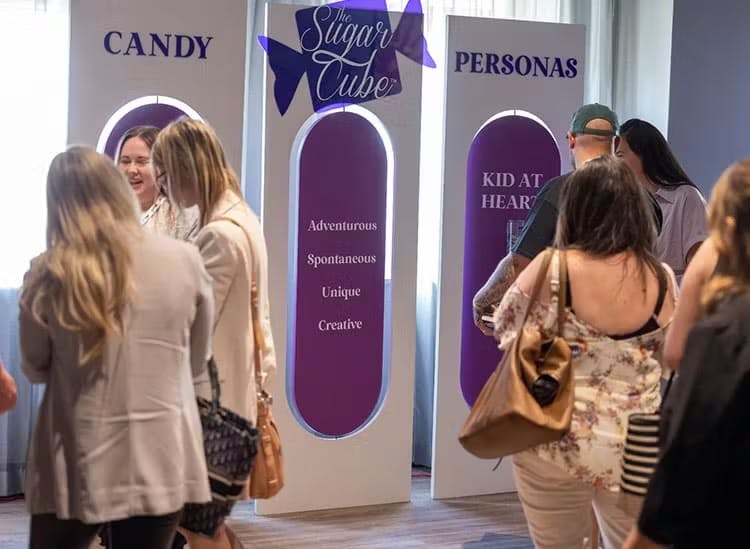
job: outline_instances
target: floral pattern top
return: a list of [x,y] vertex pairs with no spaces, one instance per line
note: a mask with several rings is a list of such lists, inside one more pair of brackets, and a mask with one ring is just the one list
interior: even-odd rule
[[165,195],[160,194],[152,206],[141,214],[141,224],[147,231],[158,234],[169,236],[178,240],[187,241],[198,231],[198,211],[197,207],[182,209],[173,206],[169,200]]
[[[661,367],[659,360],[668,324],[650,333],[628,339],[613,339],[577,317],[571,310],[566,308],[563,336],[571,347],[575,394],[571,430],[559,441],[538,446],[529,451],[567,471],[573,476],[596,487],[618,492],[621,473],[621,460],[629,415],[635,413],[650,413],[658,411],[661,399],[660,394]],[[503,351],[510,348],[522,323],[529,299],[515,283],[494,312],[495,334]],[[553,295],[551,304],[534,303],[527,322],[538,325],[543,334],[556,334],[557,297]],[[555,253],[550,268],[550,280],[559,280],[559,256]],[[674,280],[671,270],[665,265],[670,278]]]

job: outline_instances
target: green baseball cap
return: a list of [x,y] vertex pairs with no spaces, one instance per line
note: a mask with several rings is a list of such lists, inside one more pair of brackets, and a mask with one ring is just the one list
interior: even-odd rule
[[[585,134],[605,136],[616,136],[619,129],[619,125],[617,115],[607,106],[597,103],[593,103],[582,106],[578,109],[571,118],[570,127],[571,134]],[[607,130],[590,128],[585,127],[594,119],[603,119],[610,123],[613,129],[611,131]]]

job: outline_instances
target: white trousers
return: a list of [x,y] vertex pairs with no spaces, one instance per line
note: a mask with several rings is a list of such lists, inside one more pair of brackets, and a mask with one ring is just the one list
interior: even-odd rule
[[513,468],[516,485],[530,532],[536,548],[541,549],[578,549],[598,546],[598,542],[590,540],[593,525],[591,512],[592,506],[604,541],[605,549],[620,549],[636,520],[618,507],[619,493],[596,488],[574,477],[556,465],[542,459],[532,452],[524,452],[513,457]]

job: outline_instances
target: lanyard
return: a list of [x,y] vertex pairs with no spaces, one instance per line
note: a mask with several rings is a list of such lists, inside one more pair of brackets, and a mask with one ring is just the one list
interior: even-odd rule
[[157,198],[157,199],[147,211],[142,214],[141,219],[141,225],[144,226],[154,217],[160,208],[167,199],[162,195]]

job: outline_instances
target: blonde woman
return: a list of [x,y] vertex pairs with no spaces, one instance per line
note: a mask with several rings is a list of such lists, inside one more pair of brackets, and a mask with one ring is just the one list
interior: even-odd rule
[[654,472],[638,523],[624,547],[628,549],[645,549],[668,546],[678,549],[741,546],[746,537],[748,508],[747,495],[750,488],[750,433],[747,428],[750,412],[750,160],[728,167],[715,185],[709,205],[709,228],[718,263],[715,273],[703,289],[700,319],[689,333],[678,380],[662,414],[660,460]]
[[169,548],[185,503],[210,500],[200,424],[192,379],[204,372],[210,349],[213,303],[210,281],[197,251],[190,245],[144,232],[138,223],[136,199],[112,161],[85,147],[73,147],[52,160],[47,181],[47,250],[34,260],[23,284],[20,303],[20,343],[23,370],[31,382],[47,384],[27,463],[26,498],[31,516],[31,549],[87,549],[104,523],[111,522],[113,547]]
[[143,227],[151,232],[167,235],[180,240],[186,240],[191,237],[197,228],[197,209],[183,209],[176,207],[168,200],[165,189],[156,183],[151,166],[151,150],[160,130],[153,126],[136,126],[127,131],[120,140],[117,149],[117,165],[127,178],[129,184],[137,196],[141,210],[140,220]]
[[[275,368],[275,358],[270,330],[266,247],[259,220],[244,200],[237,178],[229,166],[220,142],[213,130],[206,123],[190,120],[182,120],[171,124],[160,133],[153,148],[153,167],[157,181],[167,186],[171,199],[182,208],[197,206],[200,213],[198,233],[195,240],[212,280],[217,314],[214,327],[212,344],[220,378],[222,404],[255,423],[257,414],[257,403],[254,355],[255,342],[251,312],[251,286],[255,284],[259,292],[260,323],[266,344],[260,367],[264,380]],[[229,528],[220,526],[215,540],[190,534],[188,538],[191,549],[242,547]],[[206,379],[196,387],[200,394],[208,395],[209,387]]]

